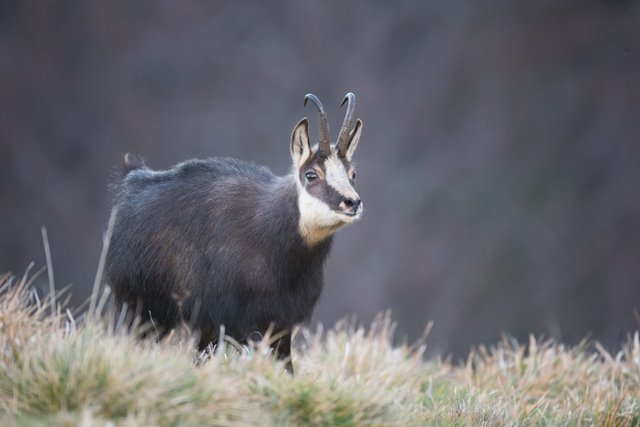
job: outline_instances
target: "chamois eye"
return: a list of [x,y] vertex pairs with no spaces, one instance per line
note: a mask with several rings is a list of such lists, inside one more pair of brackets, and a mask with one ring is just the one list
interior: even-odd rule
[[317,178],[317,174],[316,173],[312,171],[309,171],[305,173],[307,180],[311,181],[316,179]]
[[356,172],[354,172],[356,171],[352,172],[351,177],[352,180],[355,180],[356,176]]

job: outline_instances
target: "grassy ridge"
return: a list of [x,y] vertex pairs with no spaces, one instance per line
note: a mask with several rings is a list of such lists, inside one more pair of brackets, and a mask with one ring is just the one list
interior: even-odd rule
[[299,350],[294,352],[296,376],[285,374],[282,365],[270,359],[267,347],[250,348],[238,353],[229,347],[208,358],[194,352],[186,334],[177,334],[163,343],[141,342],[108,326],[112,323],[98,319],[80,321],[59,310],[54,315],[46,305],[36,302],[25,281],[12,284],[6,275],[0,281],[0,426],[77,425],[170,426],[209,425],[232,426],[248,425],[273,426],[324,425],[356,426],[369,425],[575,425],[640,426],[640,340],[637,332],[616,356],[591,343],[572,348],[532,339],[524,346],[506,339],[491,348],[481,348],[470,353],[466,364],[458,365],[442,360],[423,360],[424,346],[392,346],[391,337],[393,329],[388,317],[381,316],[368,330],[345,321],[328,332],[299,330]]

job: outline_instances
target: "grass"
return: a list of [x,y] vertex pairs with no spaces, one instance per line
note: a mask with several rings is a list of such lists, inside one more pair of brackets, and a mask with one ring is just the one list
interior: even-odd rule
[[214,355],[195,353],[190,335],[179,332],[164,342],[139,341],[118,328],[106,317],[75,318],[69,312],[37,298],[26,278],[19,279],[0,275],[0,426],[98,425],[111,426],[253,426],[367,426],[476,425],[499,426],[557,425],[640,426],[640,339],[637,331],[616,355],[609,354],[596,343],[585,342],[572,349],[558,343],[531,338],[526,344],[507,338],[493,346],[471,350],[466,362],[458,365],[442,359],[424,359],[424,344],[393,346],[392,342],[393,326],[388,315],[381,315],[368,329],[346,320],[329,331],[301,329],[297,334],[298,345],[294,353],[295,377],[285,373],[283,365],[271,359],[267,345],[237,351],[229,345]]

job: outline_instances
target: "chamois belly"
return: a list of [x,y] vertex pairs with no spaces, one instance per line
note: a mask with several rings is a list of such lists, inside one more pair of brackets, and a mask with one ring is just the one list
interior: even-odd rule
[[[245,265],[232,271],[226,271],[221,275],[229,281],[212,276],[212,285],[204,290],[198,321],[195,327],[213,338],[217,335],[220,326],[225,325],[225,332],[241,342],[256,332],[263,334],[272,326],[276,332],[285,329],[290,329],[297,324],[308,320],[320,295],[322,286],[322,270],[310,269],[299,274],[294,278],[257,266],[253,269]],[[201,305],[194,301],[195,306]]]

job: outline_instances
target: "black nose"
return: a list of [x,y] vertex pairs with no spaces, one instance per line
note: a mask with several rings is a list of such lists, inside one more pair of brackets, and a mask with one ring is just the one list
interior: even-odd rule
[[359,199],[346,198],[343,202],[344,203],[346,208],[351,209],[353,212],[357,211],[357,210],[361,203],[361,200]]

